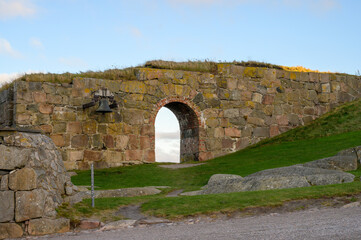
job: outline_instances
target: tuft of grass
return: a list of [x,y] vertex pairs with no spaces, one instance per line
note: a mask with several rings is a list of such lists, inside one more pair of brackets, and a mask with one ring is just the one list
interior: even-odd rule
[[131,80],[136,80],[136,67],[129,67],[131,68],[119,69],[110,69],[103,71],[91,71],[76,73],[70,73],[68,72],[60,74],[48,73],[38,73],[26,74],[14,80],[13,82],[4,84],[1,86],[0,91],[5,90],[12,86],[13,86],[14,82],[18,81],[37,82],[47,82],[63,84],[66,83],[72,83],[73,79],[77,77],[90,78],[102,79],[113,80],[124,80],[122,79]]
[[261,191],[243,192],[210,195],[188,196],[173,198],[154,199],[147,202],[142,205],[142,211],[149,215],[153,215],[159,217],[163,217],[173,219],[203,214],[208,214],[218,212],[233,212],[239,210],[243,210],[250,207],[275,206],[279,206],[287,201],[303,199],[310,199],[325,198],[339,196],[348,196],[360,193],[361,191],[361,182],[352,182],[352,183],[329,185],[325,186],[317,186],[301,188],[285,189]]
[[144,65],[144,67],[150,68],[165,69],[180,70],[189,71],[206,72],[215,73],[217,72],[217,63],[210,61],[206,60],[202,61],[198,60],[199,61],[176,62],[172,61],[154,60],[150,61],[147,61]]

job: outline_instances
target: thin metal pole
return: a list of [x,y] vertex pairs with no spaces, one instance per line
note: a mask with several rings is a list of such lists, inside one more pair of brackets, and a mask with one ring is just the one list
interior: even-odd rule
[[92,162],[91,167],[91,194],[92,204],[92,208],[96,207],[95,206],[94,195],[94,167]]

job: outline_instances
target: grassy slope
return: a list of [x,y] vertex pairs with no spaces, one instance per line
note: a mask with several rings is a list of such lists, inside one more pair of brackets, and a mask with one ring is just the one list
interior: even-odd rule
[[[211,175],[217,173],[223,173],[236,174],[245,176],[260,170],[285,166],[296,164],[334,155],[340,150],[354,146],[361,145],[361,101],[356,101],[339,108],[319,119],[310,125],[292,130],[275,138],[263,142],[253,147],[209,161],[205,164],[197,167],[172,170],[158,167],[158,164],[140,165],[99,170],[95,171],[95,184],[102,189],[110,189],[128,187],[153,186],[162,186],[166,185],[176,188],[181,188],[189,190],[198,188],[205,185]],[[81,171],[71,180],[78,185],[90,185],[89,171]]]
[[[227,173],[245,176],[260,170],[297,164],[333,155],[343,149],[361,145],[361,101],[355,101],[339,108],[308,125],[290,131],[277,137],[266,140],[256,145],[229,155],[210,160],[206,164],[197,167],[173,170],[161,168],[156,164],[142,165],[109,169],[96,170],[95,177],[96,185],[103,189],[157,185],[164,185],[187,190],[195,190],[206,184],[211,175],[217,173]],[[356,181],[352,183],[304,188],[248,192],[197,196],[188,197],[164,198],[164,194],[146,197],[106,199],[97,199],[97,208],[87,214],[114,208],[120,205],[126,205],[132,203],[143,203],[142,210],[148,214],[172,218],[221,211],[232,211],[252,206],[278,205],[285,201],[306,198],[316,198],[328,196],[350,195],[361,192],[361,184],[359,180],[361,173],[361,169],[350,172],[356,175]],[[90,185],[89,171],[81,171],[71,180],[78,185]],[[90,200],[85,200],[77,207],[82,211],[89,208]]]

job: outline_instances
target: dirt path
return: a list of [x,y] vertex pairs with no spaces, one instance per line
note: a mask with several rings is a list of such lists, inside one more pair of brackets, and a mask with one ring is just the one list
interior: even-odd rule
[[79,240],[102,239],[125,239],[129,240],[142,239],[205,239],[209,240],[216,239],[300,239],[360,239],[361,233],[361,207],[351,207],[345,208],[332,208],[318,209],[316,208],[294,212],[276,213],[246,217],[238,217],[227,219],[210,219],[197,222],[197,219],[189,219],[185,222],[157,224],[153,225],[139,225],[135,227],[126,228],[109,231],[89,231],[77,233],[69,233],[55,236],[37,237],[37,239],[72,239]]

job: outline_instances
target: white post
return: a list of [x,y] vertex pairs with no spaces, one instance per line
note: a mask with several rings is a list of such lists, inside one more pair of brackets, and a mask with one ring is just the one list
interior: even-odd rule
[[95,207],[94,196],[94,167],[92,162],[91,167],[91,193],[92,205],[93,209]]

